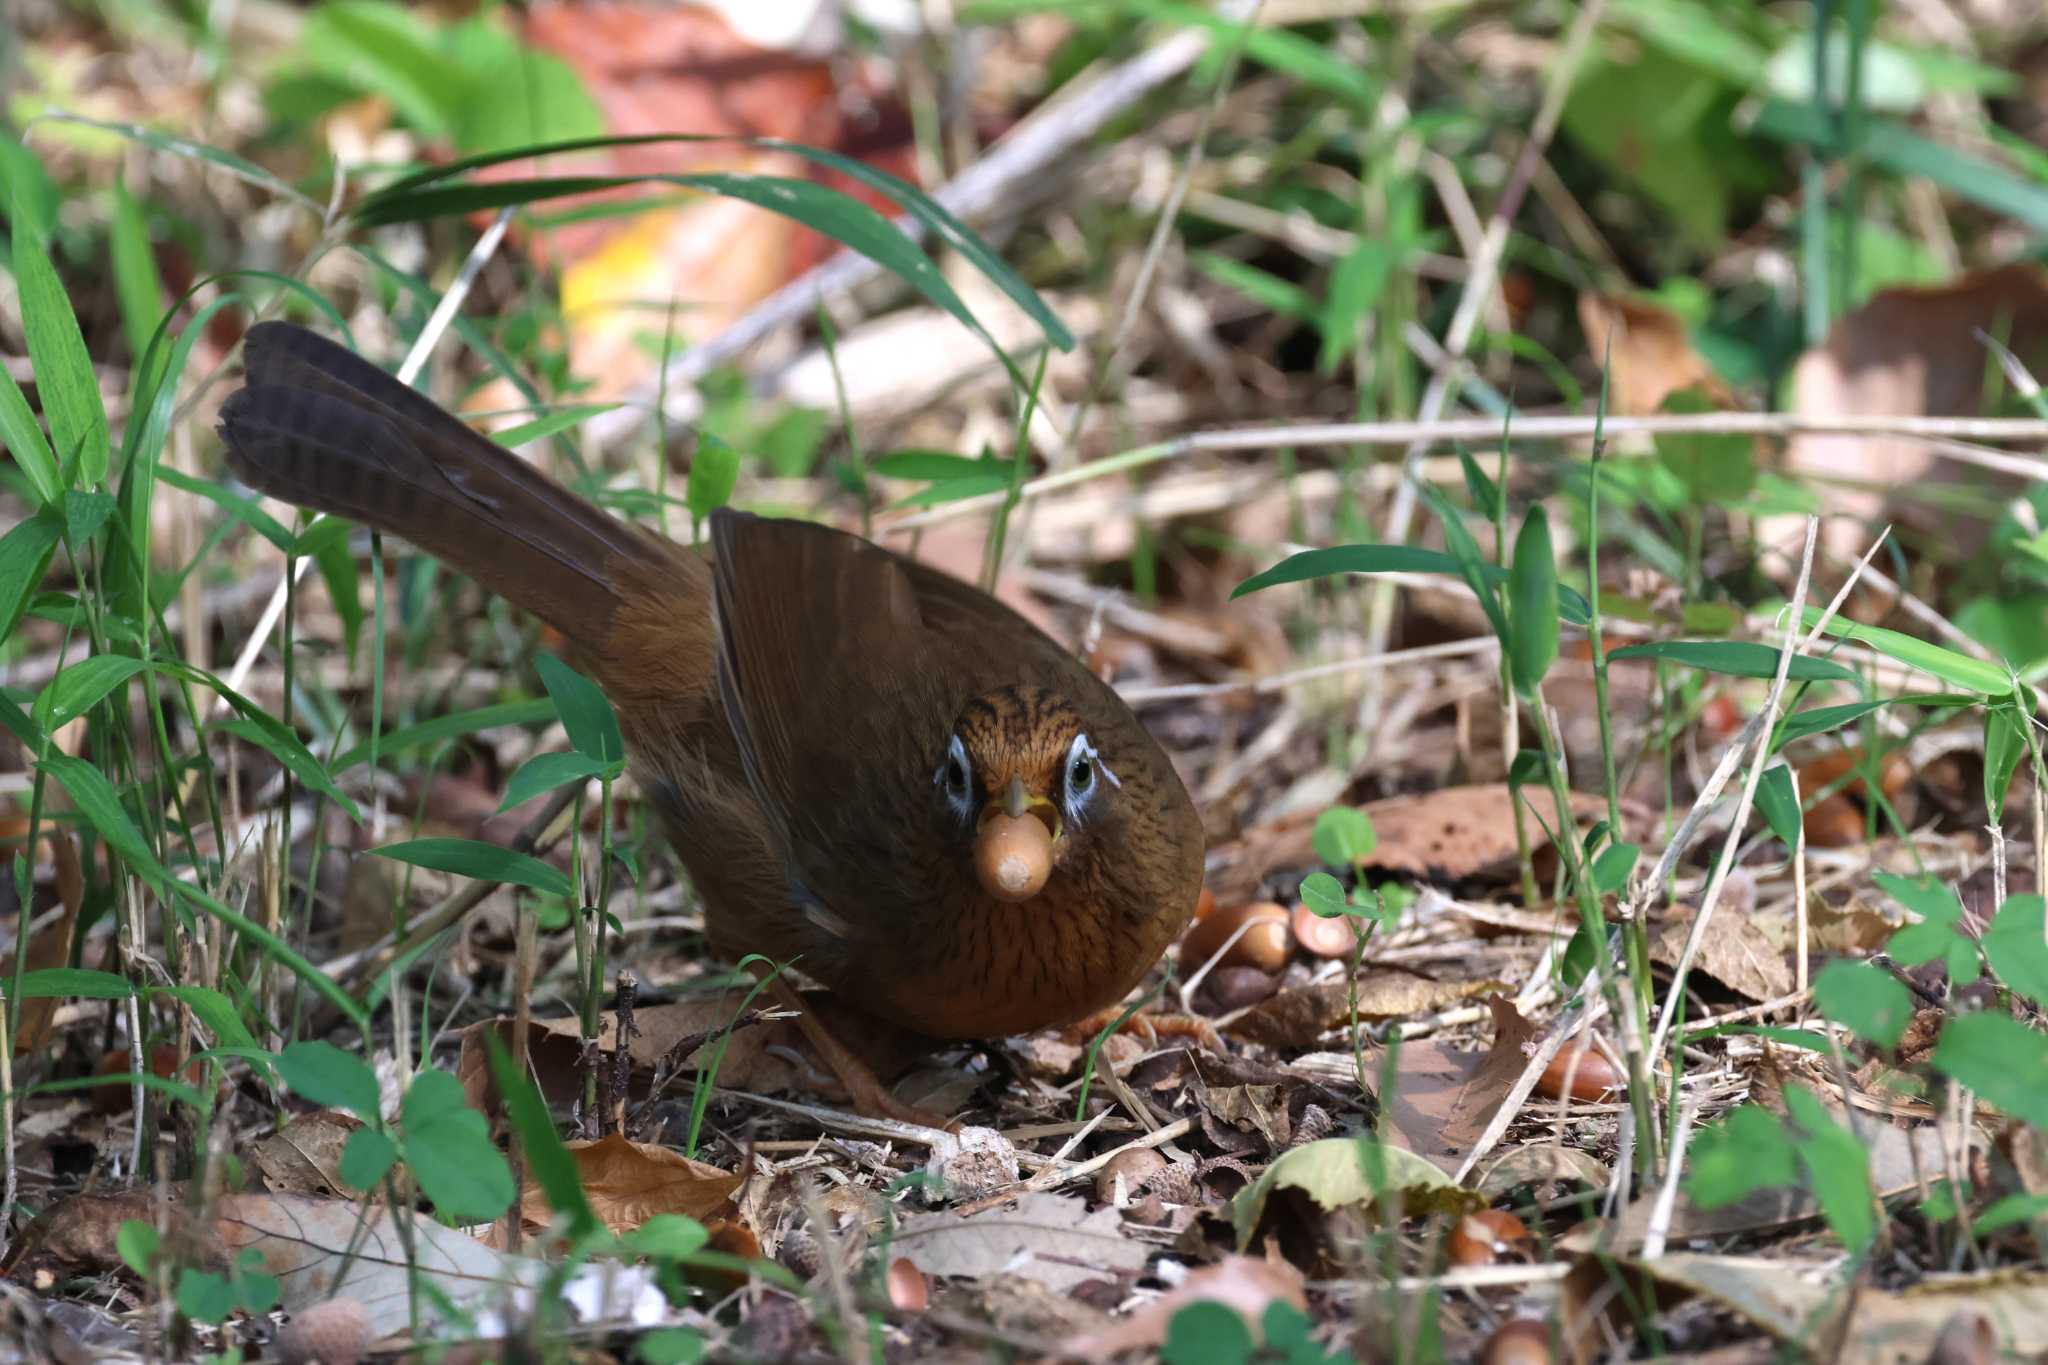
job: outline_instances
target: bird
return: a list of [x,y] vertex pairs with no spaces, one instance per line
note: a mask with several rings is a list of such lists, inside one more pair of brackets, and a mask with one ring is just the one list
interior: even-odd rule
[[[596,507],[355,352],[296,324],[267,320],[245,334],[245,383],[223,401],[218,428],[232,473],[260,493],[397,536],[555,629],[570,663],[597,682],[617,714],[634,775],[703,905],[710,948],[729,962],[757,958],[804,973],[858,1013],[939,1042],[994,1039],[1077,1022],[1124,1000],[1187,925],[1203,883],[1204,839],[1200,818],[1170,759],[1113,689],[1070,652],[993,596],[938,569],[821,523],[716,509],[703,544],[685,545]],[[806,1009],[798,1023],[863,1114],[928,1121],[932,1116],[899,1101]],[[772,973],[779,999],[795,1001],[783,972]]]

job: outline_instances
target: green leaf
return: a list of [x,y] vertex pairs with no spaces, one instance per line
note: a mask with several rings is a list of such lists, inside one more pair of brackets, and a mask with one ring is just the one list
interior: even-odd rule
[[117,1231],[115,1243],[117,1252],[128,1267],[137,1275],[147,1280],[151,1276],[162,1240],[156,1228],[147,1222],[130,1219],[124,1220]]
[[1883,707],[1895,705],[1914,705],[1943,708],[1979,705],[1982,699],[1973,694],[1936,693],[1932,694],[1911,694],[1797,711],[1781,721],[1774,752],[1797,740],[1825,733],[1855,721]]
[[1234,1308],[1215,1301],[1202,1300],[1187,1304],[1174,1313],[1169,1322],[1159,1358],[1167,1365],[1245,1365],[1253,1359],[1254,1343],[1249,1326]]
[[136,993],[128,979],[105,971],[67,967],[32,970],[23,973],[19,989],[20,998],[126,999]]
[[509,450],[542,440],[581,425],[596,416],[617,409],[618,403],[573,404],[547,413],[528,422],[493,434],[492,439]]
[[1982,1237],[2011,1226],[2036,1220],[2048,1214],[2048,1194],[2036,1194],[2012,1193],[1994,1201],[1971,1220],[1972,1232]]
[[[44,505],[55,502],[62,491],[56,466],[47,441],[26,397],[8,369],[0,366],[0,446],[4,446],[27,479],[37,499]],[[4,136],[0,136],[0,147],[5,145]]]
[[399,1155],[397,1147],[387,1135],[372,1127],[363,1127],[352,1132],[345,1143],[337,1169],[340,1180],[350,1188],[367,1191],[374,1189],[394,1165]]
[[1906,908],[1925,919],[1938,924],[1952,925],[1961,921],[1962,907],[1953,888],[1931,877],[1910,879],[1893,874],[1879,872],[1872,875],[1873,883]]
[[1857,1037],[1887,1049],[1895,1047],[1913,1015],[1912,999],[1906,988],[1886,971],[1866,963],[1839,960],[1829,964],[1812,983],[1815,1002],[1824,1017],[1851,1030]]
[[537,754],[520,766],[507,783],[499,811],[503,812],[536,796],[573,781],[585,780],[608,770],[608,765],[583,753],[558,751]]
[[1406,1215],[1470,1212],[1485,1205],[1485,1197],[1456,1185],[1444,1171],[1418,1154],[1367,1138],[1330,1138],[1304,1144],[1280,1155],[1253,1184],[1241,1191],[1233,1201],[1232,1214],[1238,1248],[1246,1247],[1262,1216],[1267,1201],[1275,1190],[1298,1189],[1325,1211],[1369,1207],[1385,1194],[1400,1193]]
[[1863,1251],[1877,1233],[1877,1216],[1869,1178],[1869,1152],[1851,1130],[1834,1120],[1813,1093],[1802,1085],[1790,1084],[1783,1091],[1791,1119],[1804,1131],[1795,1143],[1802,1170],[1830,1228],[1851,1252]]
[[66,489],[63,500],[65,525],[65,534],[72,546],[82,550],[111,515],[116,505],[116,498],[104,492],[73,489]]
[[73,485],[96,486],[106,478],[111,450],[107,419],[92,365],[66,290],[48,256],[46,244],[25,221],[17,219],[12,231],[12,265],[19,296],[18,314],[27,342],[43,411],[48,420],[60,471],[76,468]]
[[702,432],[691,464],[686,487],[685,502],[694,522],[702,523],[714,511],[728,504],[736,484],[740,463],[738,452],[730,445],[709,432]]
[[[557,704],[551,699],[536,698],[518,702],[498,704],[450,714],[393,731],[382,736],[378,752],[385,757],[413,748],[465,737],[498,727],[537,724],[558,719]],[[329,771],[337,777],[368,761],[370,744],[366,741],[346,750],[332,761]]]
[[1188,263],[1214,281],[1243,295],[1264,312],[1304,322],[1314,321],[1320,311],[1315,296],[1301,286],[1271,272],[1218,252],[1196,251],[1189,254]]
[[[576,1163],[562,1141],[546,1105],[529,1076],[515,1066],[495,1031],[485,1030],[486,1059],[503,1101],[508,1118],[523,1147],[530,1175],[546,1197],[552,1210],[569,1218],[569,1237],[573,1242],[596,1232],[603,1226],[586,1197]],[[693,1220],[677,1218],[682,1227],[663,1226],[648,1234],[645,1225],[641,1230],[651,1242],[668,1235],[677,1246],[687,1243],[694,1228],[695,1244],[673,1255],[685,1255],[702,1248],[708,1238],[707,1231]]]
[[180,1269],[175,1295],[179,1312],[193,1322],[218,1323],[226,1319],[237,1306],[235,1292],[226,1277],[188,1267]]
[[254,1038],[250,1035],[232,1001],[219,991],[199,986],[149,987],[146,993],[151,997],[164,997],[180,1001],[188,1007],[200,1024],[212,1034],[219,1047],[260,1051]]
[[706,1344],[700,1332],[684,1327],[657,1328],[640,1336],[635,1345],[635,1358],[644,1365],[694,1365],[704,1357]]
[[[1418,547],[1390,545],[1351,545],[1298,552],[1265,571],[1241,582],[1231,593],[1232,599],[1274,586],[1343,574],[1412,573],[1437,573],[1463,576],[1464,571],[1458,559],[1443,552]],[[1558,588],[1562,620],[1575,625],[1585,625],[1589,619],[1589,607],[1582,595],[1562,583]],[[1508,571],[1486,563],[1482,570],[1486,583],[1497,585],[1508,581]]]
[[1466,485],[1477,512],[1488,521],[1497,521],[1501,512],[1501,494],[1493,481],[1481,468],[1467,449],[1460,445],[1457,451]]
[[198,478],[168,466],[159,465],[156,475],[158,480],[182,491],[205,498],[253,530],[281,552],[290,553],[296,540],[289,530],[263,510],[256,501],[235,494],[216,481]]
[[13,136],[0,132],[0,215],[11,221],[24,221],[46,239],[56,228],[60,197],[38,157]]
[[[1755,442],[1748,436],[1711,433],[1674,433],[1657,436],[1656,445],[1659,461],[1682,481],[1692,501],[1725,505],[1740,503],[1756,485]],[[1716,411],[1716,405],[1697,389],[1672,392],[1660,407],[1663,413],[1678,415],[1701,414]]]
[[[1866,117],[1861,122],[1856,154],[1906,180],[1928,180],[2001,216],[2024,223],[2035,232],[2048,231],[2048,188],[1956,146],[1946,146],[1922,136],[1893,119]],[[1839,145],[1840,132],[1834,121],[1813,105],[1772,98],[1761,103],[1751,127],[1765,137],[1834,149]]]
[[574,886],[568,874],[532,856],[486,842],[455,838],[425,838],[371,848],[368,853],[469,878],[524,887],[566,898],[574,896]]
[[402,120],[419,133],[434,139],[449,137],[459,116],[467,82],[452,79],[449,63],[429,26],[399,6],[376,0],[325,0],[308,14],[294,48],[311,67],[351,88],[384,96]]
[[255,1247],[244,1248],[237,1258],[236,1268],[230,1279],[237,1307],[252,1315],[263,1315],[279,1302],[281,1290],[280,1280],[262,1271],[264,1253]]
[[2020,761],[2027,751],[2024,719],[2015,705],[1998,705],[1987,708],[1984,713],[1983,768],[1984,793],[1991,820],[1995,823],[2001,820],[2013,777]]
[[1009,461],[994,461],[988,458],[971,458],[947,452],[919,450],[900,450],[877,455],[870,462],[870,470],[883,477],[908,481],[941,482],[986,474],[993,464],[1000,464],[1006,480],[1009,472]]
[[1603,895],[1619,893],[1625,886],[1640,856],[1640,848],[1632,843],[1618,842],[1602,850],[1595,859],[1592,870],[1592,879],[1596,892]]
[[935,483],[898,501],[894,506],[902,510],[934,507],[1006,490],[1012,482],[1011,466],[1006,463],[1000,468],[985,464],[980,472]]
[[557,56],[527,45],[478,16],[454,29],[467,94],[453,108],[455,143],[466,152],[492,152],[514,147],[539,139],[553,141],[601,134],[605,128],[602,113],[573,68]]
[[[7,640],[49,569],[49,562],[57,550],[57,518],[48,512],[27,516],[0,538],[0,641]],[[0,376],[7,370],[0,365]]]
[[1349,907],[1343,888],[1336,878],[1327,873],[1310,873],[1300,884],[1299,893],[1312,912],[1321,918],[1333,918],[1345,914]]
[[547,691],[554,701],[569,738],[577,751],[609,767],[623,764],[624,745],[616,715],[602,691],[590,680],[549,654],[543,653],[536,660],[536,668]]
[[1547,515],[1541,503],[1530,507],[1515,542],[1509,588],[1509,623],[1512,631],[1508,643],[1510,674],[1518,694],[1530,699],[1555,660],[1559,644],[1559,601],[1555,562]]
[[1943,1027],[1932,1059],[1936,1068],[2010,1115],[2036,1127],[2048,1126],[2048,1038],[2003,1014],[1986,1011],[1953,1018]]
[[371,1124],[377,1122],[381,1109],[381,1091],[373,1070],[362,1060],[324,1041],[296,1041],[278,1054],[278,1071],[286,1086],[301,1097],[323,1107],[343,1109]]
[[[677,1260],[693,1255],[708,1243],[709,1233],[703,1224],[689,1217],[673,1214],[655,1214],[621,1240],[627,1248],[640,1255],[657,1259]],[[555,1130],[550,1122],[548,1132],[552,1134]]]
[[1510,763],[1506,783],[1512,791],[1526,785],[1546,783],[1547,779],[1547,770],[1544,757],[1540,751],[1531,749],[1520,749]]
[[426,1069],[415,1076],[402,1102],[401,1120],[404,1157],[421,1187],[442,1215],[461,1221],[481,1221],[498,1217],[511,1205],[516,1193],[508,1164],[490,1139],[490,1124],[483,1114],[467,1105],[461,1085],[450,1072]]
[[1772,833],[1790,850],[1796,847],[1802,822],[1801,803],[1796,794],[1791,770],[1783,764],[1777,764],[1762,773],[1755,795],[1755,804]]
[[84,714],[115,688],[141,672],[147,666],[140,660],[124,655],[93,655],[65,668],[45,686],[34,705],[33,713],[44,727],[55,730]]
[[1982,948],[1991,971],[2007,987],[2041,1007],[2048,999],[2048,942],[2044,942],[2044,897],[2030,893],[2010,896],[1996,912],[1982,939]]
[[290,771],[305,787],[324,796],[355,821],[361,822],[361,812],[355,801],[342,791],[309,750],[275,718],[257,712],[214,724],[208,728],[232,735],[268,753]]
[[298,538],[302,547],[311,541],[308,551],[314,559],[343,628],[343,650],[346,657],[353,659],[365,615],[360,589],[360,576],[356,559],[348,543],[349,524],[330,517],[323,517]]
[[114,183],[114,207],[109,229],[112,273],[124,329],[133,358],[144,357],[154,334],[165,313],[164,292],[141,207],[119,178]]
[[1316,819],[1312,832],[1312,849],[1328,867],[1360,866],[1376,847],[1377,836],[1369,816],[1363,811],[1351,806],[1337,806],[1324,810]]
[[1721,1122],[1702,1126],[1688,1156],[1685,1185],[1688,1195],[1700,1208],[1710,1210],[1736,1203],[1760,1191],[1794,1185],[1798,1179],[1797,1156],[1792,1142],[1778,1118],[1755,1104],[1744,1104],[1731,1111]]
[[[2004,668],[1898,632],[1847,620],[1838,615],[1827,619],[1826,634],[1863,643],[1880,653],[1918,671],[1932,675],[1952,685],[1989,696],[2005,697],[2012,693],[2012,679]],[[1804,610],[1804,621],[1810,629],[1820,618],[1822,609],[1810,606]]]
[[793,177],[717,172],[651,176],[582,176],[484,181],[437,187],[403,181],[361,202],[353,217],[358,226],[373,227],[454,215],[572,195],[582,195],[647,183],[666,183],[726,196],[769,210],[819,232],[891,272],[929,302],[955,318],[984,341],[1020,384],[1026,382],[1007,354],[970,311],[932,259],[903,231],[868,205],[831,186]]
[[136,870],[147,878],[168,879],[164,869],[125,811],[106,776],[87,761],[53,751],[37,761],[40,769],[63,786],[80,814],[108,845]]
[[[1662,641],[1627,646],[1610,651],[1609,661],[1641,658],[1658,659],[1724,675],[1766,679],[1775,678],[1781,650],[1759,642],[1717,640],[1713,641]],[[1787,677],[1793,681],[1841,681],[1854,683],[1858,676],[1848,667],[1830,660],[1795,654],[1789,662]]]

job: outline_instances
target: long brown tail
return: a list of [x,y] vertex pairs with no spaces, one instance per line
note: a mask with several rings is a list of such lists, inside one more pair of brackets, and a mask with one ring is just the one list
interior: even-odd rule
[[554,626],[579,646],[603,647],[621,604],[621,578],[668,546],[571,493],[412,389],[348,350],[296,325],[270,321],[251,328],[244,340],[248,382],[222,405],[220,428],[234,472],[263,493],[397,535]]

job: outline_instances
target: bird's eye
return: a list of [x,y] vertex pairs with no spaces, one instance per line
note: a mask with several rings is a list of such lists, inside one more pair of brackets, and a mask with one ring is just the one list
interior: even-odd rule
[[957,815],[965,816],[968,811],[971,777],[971,762],[960,738],[954,735],[950,741],[947,756],[934,776],[934,781],[941,789],[947,803]]
[[1098,776],[1108,780],[1113,786],[1120,785],[1115,775],[1103,761],[1085,734],[1076,736],[1070,747],[1066,762],[1063,806],[1068,819],[1080,821],[1096,796],[1099,785]]

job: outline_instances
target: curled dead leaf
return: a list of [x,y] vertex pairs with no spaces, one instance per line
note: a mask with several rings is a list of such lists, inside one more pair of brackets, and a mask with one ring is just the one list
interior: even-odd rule
[[[743,1178],[656,1144],[634,1143],[615,1133],[597,1141],[575,1141],[565,1144],[575,1164],[587,1199],[599,1219],[615,1233],[631,1232],[655,1214],[676,1214],[703,1220],[725,1206]],[[524,1226],[536,1230],[545,1226],[553,1214],[544,1194],[530,1174],[520,1202]]]
[[[1272,1047],[1304,1047],[1313,1043],[1325,1033],[1348,1026],[1353,1002],[1348,984],[1339,981],[1285,991],[1266,1000],[1226,1027],[1228,1032]],[[1441,982],[1399,970],[1369,968],[1357,986],[1357,1013],[1363,1022],[1429,1014],[1466,1000],[1508,989],[1506,984],[1497,980]]]

